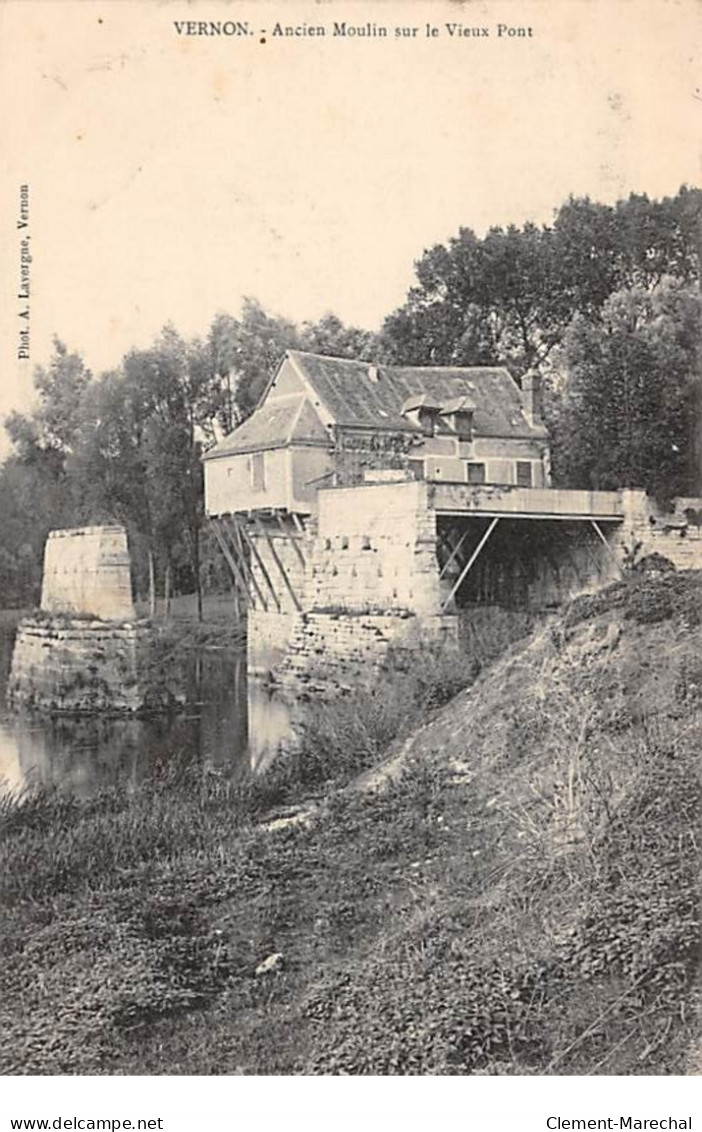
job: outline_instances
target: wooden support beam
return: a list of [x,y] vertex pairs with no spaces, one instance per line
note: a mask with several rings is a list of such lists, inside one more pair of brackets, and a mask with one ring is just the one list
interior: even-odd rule
[[219,516],[219,531],[224,544],[224,552],[228,549],[241,578],[241,588],[245,595],[246,602],[255,608],[254,595],[250,580],[246,558],[233,533],[236,529],[236,517],[230,514]]
[[212,516],[209,521],[217,543],[228,565],[234,584],[235,594],[245,592],[248,598],[248,593],[239,567],[232,554],[228,545],[225,540],[220,526],[221,520],[219,516]]
[[[250,590],[254,590],[265,611],[268,611],[269,604],[259,583],[247,552],[248,542],[244,537],[245,531],[244,523],[238,520],[236,516],[231,516],[227,529],[239,557],[240,562],[244,564],[249,583]],[[275,602],[279,609],[276,592],[270,587]]]
[[245,542],[241,534],[239,522],[235,515],[229,515],[225,527],[247,583],[247,589],[250,593],[254,591],[259,594],[259,598],[267,611],[267,603],[263,597],[250,563]]
[[[255,590],[259,595],[259,600],[264,602],[267,611],[268,604],[258,583],[258,579],[250,562],[250,551],[247,550],[248,544],[242,533],[242,527],[236,515],[232,515],[228,527],[228,533],[242,565],[248,578],[249,590]],[[277,605],[277,597],[273,589],[273,597]]]
[[499,516],[493,518],[488,528],[484,533],[477,546],[469,558],[453,587],[450,593],[443,604],[441,612],[445,612],[447,607],[455,595],[485,546],[499,520]]
[[[282,609],[278,596],[267,569],[259,553],[254,541],[251,537],[244,523],[242,523],[238,529],[241,536],[245,541],[257,563],[279,613]],[[251,579],[259,590],[256,580],[254,572],[252,567],[251,572]]]
[[305,557],[300,547],[298,538],[287,529],[279,511],[275,511],[275,516],[277,523],[283,537],[292,542],[294,549],[303,568],[305,567]]
[[288,577],[287,573],[275,547],[273,541],[256,514],[254,516],[254,522],[259,533],[266,541],[274,561],[279,571],[295,607],[299,612],[302,608]]
[[217,542],[223,554],[245,603],[250,603],[254,605],[253,598],[250,593],[246,578],[242,573],[237,562],[221,529],[217,517],[211,520]]
[[437,550],[441,548],[449,559],[454,555],[458,544],[462,539],[460,528],[457,532],[453,527],[443,532],[437,524]]
[[448,558],[454,550],[454,545],[446,534],[437,529],[436,538],[437,562],[439,561],[439,551],[443,550]]
[[440,572],[439,576],[440,580],[444,577],[451,565],[458,555],[470,531],[470,526],[468,526],[461,536],[458,542],[454,547],[449,557]]
[[294,524],[300,536],[304,538],[305,532],[304,527],[301,520],[299,516],[296,512],[290,512]]
[[614,551],[612,549],[609,543],[596,520],[590,520],[592,526],[596,533],[615,563],[620,574],[623,575],[624,571],[623,567]]
[[245,574],[242,570],[242,577],[240,579],[233,575],[233,586],[232,591],[235,616],[238,623],[241,619],[243,610],[244,616],[250,603],[253,608],[253,601],[245,584]]

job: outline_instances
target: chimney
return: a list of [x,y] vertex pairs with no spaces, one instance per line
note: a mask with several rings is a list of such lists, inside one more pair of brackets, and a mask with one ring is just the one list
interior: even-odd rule
[[528,371],[522,378],[522,407],[524,415],[531,426],[538,426],[543,424],[542,412],[541,379],[540,374],[534,371]]

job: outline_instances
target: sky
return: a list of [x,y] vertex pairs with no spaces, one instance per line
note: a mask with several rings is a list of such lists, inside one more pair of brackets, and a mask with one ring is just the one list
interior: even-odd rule
[[[290,0],[192,0],[5,0],[0,3],[0,99],[6,108],[0,131],[0,415],[31,402],[33,368],[49,360],[53,333],[81,352],[94,373],[115,366],[130,347],[146,346],[169,320],[185,335],[205,334],[216,311],[238,312],[243,295],[256,296],[269,311],[299,320],[316,319],[328,310],[372,330],[403,301],[422,251],[467,226],[482,234],[491,225],[546,223],[570,193],[612,202],[636,190],[657,197],[675,193],[682,183],[701,185],[702,25],[698,0],[518,0],[417,3],[413,0],[335,0],[301,5]],[[174,24],[202,20],[247,22],[249,36],[179,36]],[[30,301],[19,300],[21,237],[30,234]],[[388,37],[333,36],[333,24],[387,27]],[[327,36],[274,36],[275,22],[294,27],[325,26]],[[18,230],[20,187],[29,185],[28,228]],[[488,29],[488,36],[448,35],[448,23]],[[18,358],[19,332],[29,322],[29,358]],[[497,35],[499,23],[532,33]],[[395,35],[395,28],[415,28],[416,35]],[[426,23],[438,28],[439,36],[426,36]]]

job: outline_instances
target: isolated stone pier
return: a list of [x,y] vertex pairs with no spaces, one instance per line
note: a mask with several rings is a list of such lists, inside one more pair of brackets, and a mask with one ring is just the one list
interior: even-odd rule
[[168,674],[163,672],[154,657],[155,635],[148,623],[135,621],[127,537],[124,528],[112,525],[53,531],[48,536],[45,551],[41,610],[19,623],[7,695],[12,703],[58,713],[133,713],[167,708],[178,698],[168,686]]

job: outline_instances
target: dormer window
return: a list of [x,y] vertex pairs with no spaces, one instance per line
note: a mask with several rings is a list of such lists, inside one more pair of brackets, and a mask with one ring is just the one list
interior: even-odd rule
[[461,441],[471,441],[473,437],[473,424],[475,408],[474,402],[468,396],[462,396],[448,401],[441,407],[440,416]]
[[442,406],[427,394],[417,394],[406,398],[401,409],[402,415],[409,421],[419,427],[424,435],[430,437],[435,434],[438,415]]
[[419,409],[418,416],[419,424],[422,430],[423,435],[430,437],[434,435],[435,431],[437,414],[436,410],[423,407]]
[[459,440],[466,441],[471,441],[473,437],[473,411],[461,411],[453,414],[449,417],[449,423],[458,436]]

